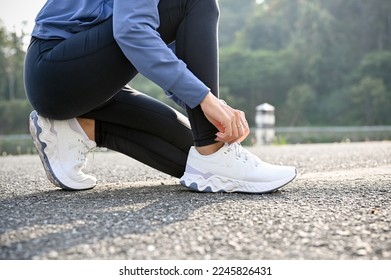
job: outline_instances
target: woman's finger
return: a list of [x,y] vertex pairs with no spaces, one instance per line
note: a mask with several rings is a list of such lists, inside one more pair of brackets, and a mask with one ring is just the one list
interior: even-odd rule
[[250,132],[249,128],[248,123],[245,117],[245,113],[242,111],[240,111],[240,118],[241,134],[238,139],[237,141],[240,143],[241,142],[248,136]]
[[249,132],[248,125],[243,112],[232,108],[224,102],[223,102],[210,93],[206,97],[201,104],[201,107],[207,119],[218,129],[215,140],[227,143],[231,143],[240,141],[244,140],[247,136]]

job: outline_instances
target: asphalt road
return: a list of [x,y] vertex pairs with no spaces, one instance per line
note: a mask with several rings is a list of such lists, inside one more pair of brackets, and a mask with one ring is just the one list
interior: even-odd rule
[[90,172],[96,174],[100,181],[96,189],[80,192],[63,191],[52,186],[46,178],[38,156],[20,156],[0,157],[0,259],[209,259],[221,260],[232,259],[391,259],[391,142],[370,142],[364,143],[271,146],[250,149],[267,162],[296,165],[300,173],[296,179],[276,193],[263,195],[233,194],[206,194],[192,192],[180,186],[177,180],[149,168],[125,156],[111,152],[99,152],[90,157]]

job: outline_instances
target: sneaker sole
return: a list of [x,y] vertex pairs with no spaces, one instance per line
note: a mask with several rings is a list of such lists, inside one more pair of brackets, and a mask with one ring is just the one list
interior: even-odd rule
[[[56,186],[65,190],[73,191],[82,189],[77,189],[71,188],[65,185],[57,178],[52,169],[49,161],[44,151],[45,147],[46,147],[46,143],[42,142],[39,137],[42,132],[42,130],[38,123],[38,116],[34,110],[30,115],[30,133],[32,137],[33,142],[38,152],[38,154],[43,165],[46,175],[50,182]],[[85,188],[84,190],[91,189],[94,187],[89,188]]]
[[297,171],[295,168],[295,174],[290,177],[279,180],[268,182],[251,182],[232,180],[233,179],[217,176],[212,176],[206,179],[199,175],[191,174],[184,174],[180,181],[181,185],[190,189],[197,192],[204,192],[213,193],[222,192],[229,193],[234,192],[241,193],[245,193],[262,194],[275,192],[275,191],[291,182],[297,175]]

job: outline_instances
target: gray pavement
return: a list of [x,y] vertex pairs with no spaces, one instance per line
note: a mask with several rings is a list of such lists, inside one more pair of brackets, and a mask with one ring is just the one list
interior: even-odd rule
[[47,180],[38,156],[20,156],[0,157],[0,259],[223,259],[391,259],[391,142],[271,146],[250,149],[267,162],[296,165],[300,173],[296,179],[276,193],[263,195],[231,194],[206,194],[192,192],[180,186],[177,180],[149,168],[129,158],[115,152],[99,152],[90,157],[89,171],[97,175],[100,180],[99,185],[93,190],[78,192],[63,191],[52,186]]

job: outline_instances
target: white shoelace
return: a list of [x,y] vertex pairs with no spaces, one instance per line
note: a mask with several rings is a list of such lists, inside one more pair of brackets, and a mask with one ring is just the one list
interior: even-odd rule
[[79,166],[81,170],[87,167],[87,157],[88,153],[95,150],[96,149],[96,145],[94,141],[82,139],[78,139],[77,141],[83,145],[80,145],[78,156]]
[[244,158],[244,163],[248,161],[249,161],[253,162],[256,167],[260,164],[260,160],[254,155],[242,147],[240,143],[233,143],[229,145],[228,146],[228,151],[232,151],[234,152],[236,157],[238,160]]

